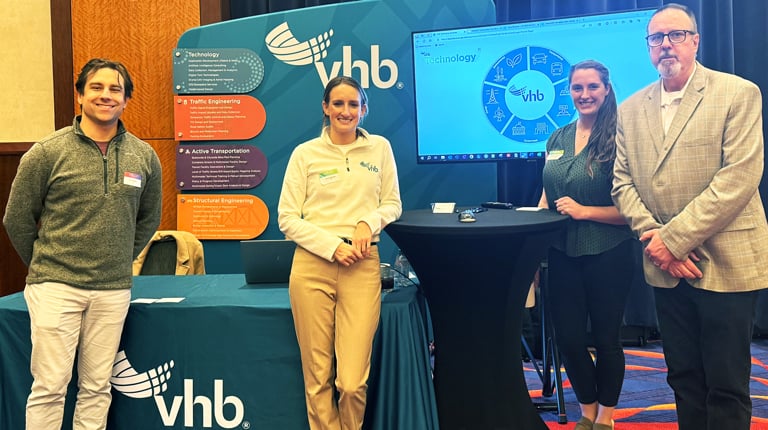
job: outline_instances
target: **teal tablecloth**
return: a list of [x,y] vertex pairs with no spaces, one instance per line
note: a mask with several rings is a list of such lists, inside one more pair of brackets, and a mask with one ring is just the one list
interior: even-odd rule
[[[132,303],[127,319],[120,348],[125,357],[122,373],[114,380],[124,385],[114,389],[108,427],[112,430],[213,428],[307,430],[299,354],[285,285],[247,285],[241,275],[206,275],[202,276],[144,276],[134,278],[133,299],[184,298],[181,302]],[[438,425],[427,345],[423,299],[414,287],[388,292],[383,299],[380,327],[375,339],[365,424],[365,429],[437,429]],[[0,430],[24,429],[24,406],[31,382],[29,371],[30,340],[28,314],[22,294],[0,297]],[[73,381],[67,400],[64,429],[70,429],[74,396]]]

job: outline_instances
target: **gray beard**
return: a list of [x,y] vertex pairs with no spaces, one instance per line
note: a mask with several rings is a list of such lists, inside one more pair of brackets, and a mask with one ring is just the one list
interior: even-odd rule
[[672,78],[679,74],[681,70],[681,64],[677,61],[671,63],[673,64],[668,64],[664,61],[660,61],[656,68],[660,75],[663,79],[667,79]]

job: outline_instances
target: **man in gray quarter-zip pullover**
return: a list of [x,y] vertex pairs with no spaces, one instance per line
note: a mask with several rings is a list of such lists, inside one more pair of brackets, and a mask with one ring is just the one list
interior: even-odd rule
[[120,118],[132,94],[133,84],[126,68],[120,63],[102,59],[91,59],[82,69],[75,85],[82,114],[74,119],[73,125],[59,130],[33,145],[21,159],[11,190],[3,222],[12,244],[28,268],[24,294],[30,313],[32,345],[31,360],[32,386],[26,407],[26,429],[60,429],[62,424],[65,396],[77,352],[78,391],[73,423],[74,430],[104,429],[111,400],[110,375],[129,305],[132,282],[132,262],[159,226],[161,210],[161,164],[152,147],[127,131]]

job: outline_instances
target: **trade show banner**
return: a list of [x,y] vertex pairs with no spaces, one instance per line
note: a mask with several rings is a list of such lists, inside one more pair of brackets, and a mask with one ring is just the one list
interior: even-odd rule
[[[497,167],[493,164],[467,165],[417,165],[413,80],[412,31],[418,31],[495,23],[495,8],[492,0],[362,0],[248,17],[190,29],[181,36],[173,53],[176,126],[177,139],[180,143],[177,185],[184,195],[214,193],[249,193],[263,201],[269,213],[267,224],[256,238],[273,239],[283,237],[277,225],[277,204],[288,159],[296,145],[320,135],[323,118],[321,101],[325,84],[334,76],[345,75],[357,79],[366,90],[369,98],[369,113],[362,126],[372,133],[382,135],[391,140],[397,163],[404,209],[428,208],[431,201],[449,201],[466,204],[495,199]],[[250,164],[221,163],[221,157],[211,158],[219,167],[206,168],[191,157],[191,148],[199,145],[209,149],[232,144],[254,147],[267,159],[265,166],[251,167],[252,156],[239,156]],[[208,273],[242,272],[237,256],[239,245],[229,234],[210,235],[219,240],[205,242]],[[379,250],[384,261],[393,259],[397,249],[385,233]],[[188,219],[186,207],[179,205],[179,220]],[[435,103],[450,103],[451,88],[445,88],[445,99]],[[241,175],[254,175],[253,179],[233,180]],[[457,104],[456,110],[468,108]]]

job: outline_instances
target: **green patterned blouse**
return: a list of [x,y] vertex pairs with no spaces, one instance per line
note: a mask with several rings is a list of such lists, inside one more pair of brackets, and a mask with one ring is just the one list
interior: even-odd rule
[[[613,179],[612,170],[613,163],[598,163],[593,161],[593,177],[589,177],[586,167],[588,152],[588,146],[575,156],[576,121],[555,131],[547,142],[547,161],[543,170],[543,184],[550,209],[555,208],[554,201],[567,195],[583,206],[614,206],[610,194]],[[570,219],[561,239],[552,246],[563,251],[569,256],[595,255],[611,249],[623,241],[634,237],[628,225],[614,225],[589,221],[579,221]]]

